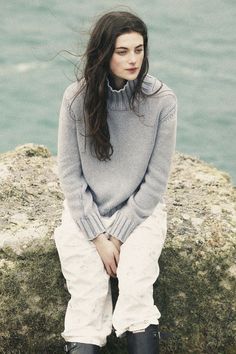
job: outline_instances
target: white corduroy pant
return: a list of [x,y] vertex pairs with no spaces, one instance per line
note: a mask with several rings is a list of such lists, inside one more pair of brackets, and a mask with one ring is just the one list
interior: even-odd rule
[[[122,336],[127,330],[134,331],[146,328],[151,324],[158,324],[161,314],[154,303],[153,294],[153,285],[159,274],[158,260],[165,242],[167,227],[167,216],[165,204],[159,203],[152,214],[132,232],[126,241],[120,248],[120,257],[117,272],[119,294],[114,310],[112,303],[110,277],[107,273],[101,258],[94,243],[87,238],[71,217],[66,201],[64,200],[64,207],[62,215],[62,223],[54,230],[54,237],[60,260],[62,272],[66,281],[68,290],[71,296],[67,308],[65,318],[65,327],[62,336],[67,342],[76,342],[89,343],[102,346],[106,344],[108,335],[111,334],[113,325],[117,337]],[[115,213],[110,217],[102,217],[103,224],[106,228],[114,221]]]

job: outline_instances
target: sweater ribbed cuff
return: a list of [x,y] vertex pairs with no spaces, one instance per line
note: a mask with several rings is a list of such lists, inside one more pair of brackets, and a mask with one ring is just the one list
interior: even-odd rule
[[106,229],[103,224],[101,220],[97,214],[89,214],[91,215],[87,215],[79,219],[79,225],[82,229],[82,230],[87,236],[89,240],[93,240],[94,239],[100,234],[101,234],[106,231]]
[[123,243],[125,242],[131,233],[135,228],[136,225],[129,219],[125,216],[118,212],[118,213],[114,221],[110,227],[108,228],[107,232],[118,239]]

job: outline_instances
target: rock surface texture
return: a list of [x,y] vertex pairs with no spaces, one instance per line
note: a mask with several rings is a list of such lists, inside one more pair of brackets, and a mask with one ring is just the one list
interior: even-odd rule
[[[161,354],[191,354],[236,354],[236,314],[236,192],[227,174],[193,157],[176,153],[166,199],[168,210],[168,236],[159,262],[161,271],[154,288],[155,301],[162,315],[160,322],[161,332],[169,332],[173,336],[161,340]],[[64,314],[68,298],[65,282],[61,274],[59,261],[52,236],[55,228],[60,223],[63,195],[58,181],[56,158],[51,156],[47,148],[40,145],[27,144],[18,147],[14,150],[0,155],[0,335],[0,353],[58,354],[63,353],[63,341],[60,336],[63,329]],[[118,341],[113,333],[108,339],[107,347],[102,349],[102,353],[127,354],[124,337]]]

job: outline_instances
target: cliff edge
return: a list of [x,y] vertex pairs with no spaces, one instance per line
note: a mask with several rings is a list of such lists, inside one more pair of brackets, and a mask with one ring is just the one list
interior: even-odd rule
[[[154,298],[162,315],[160,321],[161,331],[171,333],[171,337],[161,342],[161,352],[165,354],[169,353],[182,354],[192,353],[231,354],[236,353],[235,337],[236,333],[236,263],[236,191],[231,183],[229,175],[194,157],[176,153],[166,199],[168,211],[168,236],[160,260],[160,275],[154,287]],[[63,344],[60,334],[63,329],[64,314],[68,298],[65,282],[61,274],[59,261],[52,236],[54,228],[60,223],[63,195],[58,181],[56,157],[51,156],[47,148],[41,145],[26,144],[18,147],[14,150],[0,155],[0,281],[1,303],[0,328],[0,353],[27,353],[34,354],[61,353]],[[108,339],[108,346],[101,352],[106,353],[126,354],[124,344],[112,334]]]

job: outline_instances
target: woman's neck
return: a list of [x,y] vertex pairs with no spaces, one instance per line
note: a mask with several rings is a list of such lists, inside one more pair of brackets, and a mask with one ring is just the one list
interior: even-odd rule
[[127,81],[127,80],[111,75],[109,75],[109,82],[111,86],[113,89],[118,90],[122,89],[125,85]]

